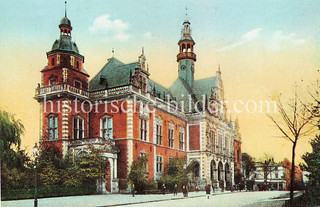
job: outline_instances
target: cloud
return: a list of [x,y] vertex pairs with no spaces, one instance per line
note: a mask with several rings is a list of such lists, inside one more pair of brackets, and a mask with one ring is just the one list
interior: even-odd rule
[[274,51],[279,50],[282,48],[283,44],[289,44],[298,46],[303,44],[306,42],[305,39],[297,38],[295,33],[285,34],[284,35],[283,31],[276,31],[273,35],[271,39],[268,41],[267,48]]
[[94,21],[92,25],[88,30],[92,33],[100,33],[104,35],[108,35],[108,38],[104,38],[106,39],[111,38],[116,40],[125,41],[129,39],[130,35],[125,33],[126,32],[130,26],[130,24],[120,19],[116,19],[112,20],[108,14],[104,14],[104,15],[97,17]]
[[240,41],[226,46],[219,49],[216,49],[216,51],[224,51],[232,49],[242,45],[246,43],[254,40],[258,38],[262,29],[261,27],[260,27],[243,34]]
[[152,32],[150,31],[148,31],[144,33],[143,36],[145,39],[152,39],[153,37]]

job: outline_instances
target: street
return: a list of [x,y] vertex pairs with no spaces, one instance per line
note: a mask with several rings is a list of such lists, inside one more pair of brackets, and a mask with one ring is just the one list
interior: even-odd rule
[[[191,192],[188,198],[184,198],[180,192],[177,197],[172,194],[160,195],[136,195],[133,198],[131,195],[119,194],[98,195],[78,196],[47,198],[39,199],[39,207],[45,206],[46,207],[53,207],[64,206],[71,207],[73,206],[82,207],[111,206],[132,206],[136,207],[141,206],[145,207],[148,206],[185,206],[183,207],[192,206],[219,206],[223,207],[234,206],[280,206],[277,204],[285,202],[279,198],[279,202],[275,202],[272,198],[274,198],[288,194],[288,191],[272,191],[250,192],[234,192],[216,193],[210,196],[210,200],[206,198],[205,192],[201,191],[202,192]],[[33,202],[32,198],[27,200],[7,201],[1,201],[1,206],[6,207],[18,207],[33,206]]]
[[141,206],[145,207],[152,206],[156,207],[171,206],[177,206],[190,207],[199,206],[203,207],[208,206],[223,207],[246,206],[250,207],[257,206],[280,206],[284,203],[284,199],[278,199],[281,201],[276,201],[272,199],[281,195],[286,194],[282,191],[263,191],[261,192],[239,192],[227,194],[215,195],[209,197],[211,198],[204,197],[200,197],[185,199],[174,200],[168,201],[164,201],[152,203],[148,203],[131,205],[130,206],[136,207]]

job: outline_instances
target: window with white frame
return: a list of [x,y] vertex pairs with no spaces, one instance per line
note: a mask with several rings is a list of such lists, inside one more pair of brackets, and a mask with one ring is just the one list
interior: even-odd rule
[[49,141],[53,141],[58,139],[58,129],[57,116],[51,116],[49,117],[48,118],[48,127],[47,125],[48,133],[48,137]]
[[162,156],[158,155],[156,157],[156,173],[161,173],[162,171],[162,167],[163,163],[162,160]]
[[179,148],[180,150],[184,150],[184,128],[182,127],[180,127],[179,134]]
[[84,119],[80,117],[74,117],[73,122],[73,130],[74,134],[73,132],[74,138],[75,140],[79,140],[83,138],[84,138]]
[[174,123],[172,122],[170,122],[169,125],[168,135],[169,147],[172,148],[174,147]]
[[156,144],[161,145],[162,143],[162,119],[160,116],[156,118]]
[[100,136],[103,138],[108,139],[106,138],[113,139],[113,122],[112,117],[107,116],[100,118]]
[[147,141],[147,120],[145,119],[140,118],[140,140]]

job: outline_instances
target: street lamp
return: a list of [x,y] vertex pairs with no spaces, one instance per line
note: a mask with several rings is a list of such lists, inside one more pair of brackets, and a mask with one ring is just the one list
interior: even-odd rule
[[35,158],[34,172],[35,174],[35,185],[34,200],[34,207],[38,207],[37,192],[37,168],[36,170],[37,166],[38,151],[38,147],[36,142],[35,145],[33,148],[33,154]]

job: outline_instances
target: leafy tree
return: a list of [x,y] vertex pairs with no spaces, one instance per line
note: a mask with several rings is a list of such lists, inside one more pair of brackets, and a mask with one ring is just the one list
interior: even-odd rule
[[85,183],[92,184],[97,180],[102,178],[105,174],[105,170],[107,165],[107,161],[103,159],[100,149],[97,149],[92,146],[90,146],[90,153],[87,155],[82,156],[78,158],[76,163],[79,167],[81,176],[82,175],[84,175],[83,182]]
[[309,172],[310,174],[308,175],[309,181],[307,184],[307,187],[303,197],[307,205],[308,204],[313,206],[317,206],[320,205],[320,135],[317,135],[314,139],[310,141],[310,143],[312,147],[312,152],[308,152],[302,156],[302,157],[306,164],[304,166],[305,170]]
[[21,140],[21,135],[23,135],[24,131],[24,127],[20,120],[19,119],[17,120],[14,115],[10,114],[6,111],[0,110],[0,158],[1,162],[6,162],[9,168],[10,167],[21,167],[23,166],[25,161],[28,160],[27,156],[26,156],[25,152],[20,150]]
[[14,189],[27,187],[32,185],[30,179],[26,179],[29,175],[31,173],[28,167],[30,159],[28,155],[24,152],[26,151],[20,149],[21,141],[21,136],[24,132],[24,127],[20,120],[17,120],[14,115],[10,114],[6,111],[0,110],[0,149],[1,171],[1,185],[2,189]]
[[250,156],[250,155],[246,153],[242,153],[241,157],[243,165],[244,166],[242,166],[245,172],[244,175],[247,180],[251,178],[250,177],[251,173],[255,171],[256,167],[255,165],[254,158]]
[[183,184],[184,185],[187,185],[188,181],[187,176],[187,172],[184,168],[186,161],[185,159],[181,159],[173,158],[171,159],[170,159],[168,167],[163,177],[162,178],[162,182],[165,183],[167,188],[171,191],[175,190],[174,189],[174,186],[177,185],[178,189],[182,189]]
[[139,156],[138,160],[132,162],[132,164],[130,168],[129,176],[128,177],[131,184],[134,184],[135,188],[135,189],[138,193],[142,193],[145,191],[148,184],[148,181],[146,175],[146,170],[147,158],[144,156],[140,157]]

